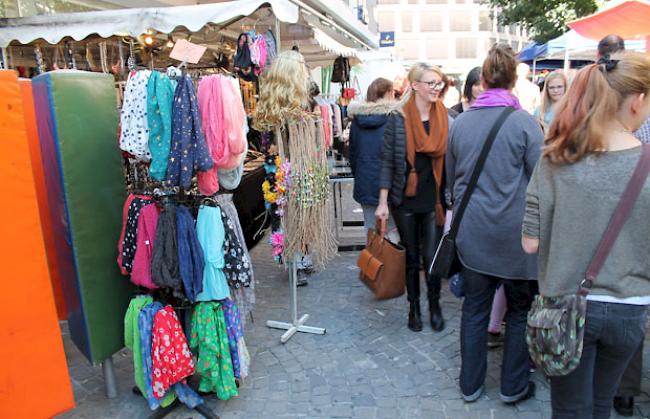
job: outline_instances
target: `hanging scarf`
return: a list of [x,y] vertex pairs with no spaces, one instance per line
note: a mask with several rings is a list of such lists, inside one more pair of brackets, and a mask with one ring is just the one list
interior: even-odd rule
[[176,210],[176,221],[179,271],[183,284],[184,293],[190,302],[195,302],[197,296],[203,289],[204,253],[198,240],[194,221],[187,207],[179,205]]
[[[405,120],[407,159],[411,169],[407,177],[407,184],[405,192],[405,197],[414,197],[417,191],[418,179],[415,162],[417,153],[426,154],[431,160],[436,187],[436,191],[440,191],[444,164],[444,158],[447,147],[448,133],[448,112],[441,101],[434,102],[429,111],[429,135],[425,130],[413,95],[404,106]],[[436,222],[439,226],[444,224],[444,212],[440,200],[440,193],[436,193],[436,202],[435,206]]]
[[176,82],[171,80],[164,74],[154,71],[150,77],[147,86],[147,115],[149,130],[149,147],[152,161],[149,169],[149,173],[152,178],[162,182],[165,178],[169,153],[171,144],[172,118],[172,104],[175,91]]
[[522,110],[522,107],[517,97],[508,90],[500,88],[492,88],[486,90],[480,94],[471,107],[471,109],[489,107],[499,107],[508,106],[513,107],[517,110]]

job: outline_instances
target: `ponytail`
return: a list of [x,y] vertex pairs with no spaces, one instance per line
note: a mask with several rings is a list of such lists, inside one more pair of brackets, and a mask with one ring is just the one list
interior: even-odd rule
[[650,89],[650,59],[641,54],[628,54],[619,61],[612,60],[587,66],[578,72],[565,95],[556,106],[555,117],[547,134],[543,156],[549,158],[551,162],[561,164],[574,163],[586,155],[602,153],[608,148],[604,133],[606,123],[614,119],[624,100],[631,94],[647,94]]

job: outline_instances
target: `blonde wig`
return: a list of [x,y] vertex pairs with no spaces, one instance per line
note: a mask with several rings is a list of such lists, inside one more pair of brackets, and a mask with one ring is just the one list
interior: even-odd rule
[[289,120],[303,117],[308,113],[309,103],[309,73],[302,55],[298,51],[283,51],[274,59],[271,65],[260,77],[260,91],[256,109],[253,118],[253,125],[255,129],[262,131],[268,131],[275,127],[283,125]]

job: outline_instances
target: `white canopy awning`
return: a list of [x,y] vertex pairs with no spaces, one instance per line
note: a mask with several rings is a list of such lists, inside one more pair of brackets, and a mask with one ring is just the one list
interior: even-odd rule
[[136,37],[151,29],[164,33],[171,33],[176,27],[183,26],[192,32],[198,31],[208,23],[221,24],[252,14],[263,5],[270,5],[274,14],[280,22],[297,23],[299,18],[299,7],[287,0],[241,0],[221,3],[155,8],[140,8],[111,10],[92,12],[45,15],[23,18],[0,19],[0,47],[7,47],[14,39],[23,44],[27,44],[40,38],[54,45],[67,36],[79,41],[95,33],[104,38],[129,35]]
[[343,45],[328,35],[323,31],[318,28],[314,27],[313,29],[314,33],[314,38],[316,41],[323,49],[345,57],[356,57],[358,52],[354,49]]

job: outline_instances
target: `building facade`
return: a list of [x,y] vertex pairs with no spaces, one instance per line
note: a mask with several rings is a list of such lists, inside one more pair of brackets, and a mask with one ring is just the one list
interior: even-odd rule
[[406,62],[423,61],[438,65],[448,74],[464,75],[469,69],[482,63],[490,47],[497,42],[509,43],[516,52],[525,46],[527,39],[526,33],[514,25],[506,27],[497,24],[496,13],[492,11],[488,5],[480,4],[478,0],[375,0],[367,12],[376,19],[378,31],[395,31],[395,40],[394,55]]

